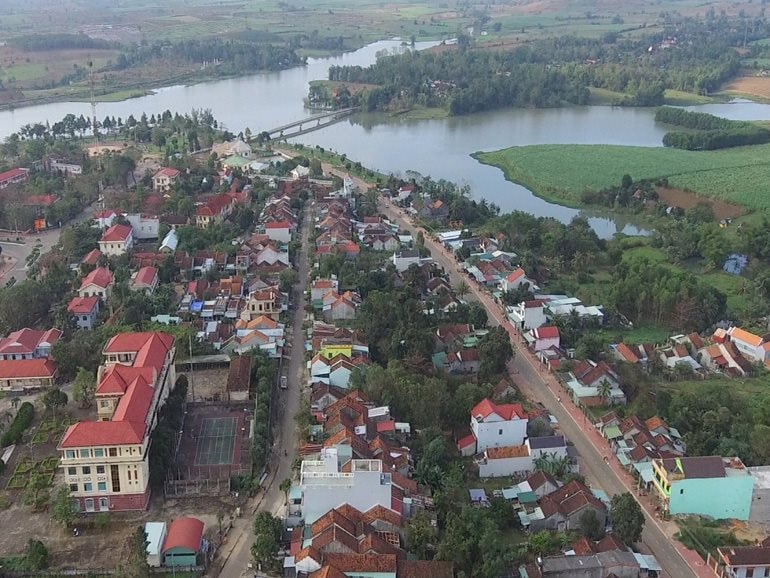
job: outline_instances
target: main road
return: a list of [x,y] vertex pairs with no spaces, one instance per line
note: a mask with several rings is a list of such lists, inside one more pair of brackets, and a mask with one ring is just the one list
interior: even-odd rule
[[[430,251],[433,258],[448,274],[454,287],[463,281],[470,287],[470,296],[486,308],[491,326],[501,325],[509,332],[516,355],[511,365],[514,380],[523,395],[532,401],[540,402],[556,417],[563,432],[574,444],[590,476],[601,483],[602,488],[611,496],[625,492],[632,492],[643,507],[646,521],[642,537],[643,542],[651,549],[663,569],[671,578],[714,578],[714,574],[696,553],[685,548],[671,537],[672,529],[658,519],[650,502],[639,498],[636,494],[634,480],[613,457],[604,439],[582,413],[561,391],[555,380],[522,344],[520,336],[505,317],[501,308],[486,291],[464,275],[453,255],[425,232],[425,245]],[[398,209],[380,198],[379,211],[401,228],[409,231],[415,236],[420,229],[402,215]],[[366,185],[362,181],[356,184],[360,186]]]
[[283,515],[286,497],[279,487],[281,482],[293,475],[292,465],[298,446],[298,435],[295,418],[300,406],[301,393],[304,382],[304,340],[303,324],[305,317],[305,299],[309,268],[310,231],[312,224],[312,208],[306,203],[301,236],[301,248],[297,260],[298,281],[292,291],[293,315],[290,332],[293,349],[286,370],[288,389],[279,389],[273,402],[278,404],[278,421],[273,430],[275,434],[273,449],[270,454],[270,472],[262,492],[248,502],[244,509],[247,514],[237,519],[228,538],[229,542],[223,549],[224,565],[218,576],[224,578],[240,578],[254,575],[254,571],[247,570],[251,559],[250,549],[254,539],[253,530],[253,514],[257,511],[267,511],[277,516]]

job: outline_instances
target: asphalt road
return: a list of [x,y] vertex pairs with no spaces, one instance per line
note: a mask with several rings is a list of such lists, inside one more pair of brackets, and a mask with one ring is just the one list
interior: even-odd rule
[[[515,342],[517,353],[511,365],[514,380],[527,398],[541,402],[557,419],[563,433],[575,446],[590,477],[600,481],[601,488],[611,496],[628,491],[634,493],[604,460],[604,455],[593,444],[579,422],[564,406],[546,383],[529,355],[521,349]],[[694,572],[652,516],[643,508],[646,520],[642,540],[651,550],[666,573],[673,578],[696,578],[700,573]],[[465,300],[480,301],[487,309],[490,325],[495,326],[506,323],[500,308],[491,301],[484,290],[478,288],[475,282],[459,271],[459,264],[443,250],[438,243],[425,234],[425,245],[431,252],[433,258],[448,274],[454,287],[462,280],[471,288]],[[402,228],[410,231],[416,236],[418,227],[409,222],[393,207],[381,202],[379,210]],[[594,427],[586,423],[583,427]]]
[[278,404],[278,423],[274,425],[275,438],[270,458],[271,472],[266,481],[264,489],[246,505],[244,515],[236,521],[229,537],[232,545],[222,570],[218,575],[222,578],[240,578],[254,575],[254,570],[247,569],[251,559],[250,549],[253,542],[253,514],[257,511],[268,511],[277,516],[283,515],[286,497],[279,487],[282,480],[293,477],[292,465],[298,449],[298,434],[294,417],[299,409],[302,390],[305,384],[304,375],[304,339],[303,324],[305,317],[305,294],[308,280],[310,243],[309,234],[312,223],[312,209],[306,206],[302,229],[302,243],[297,263],[298,281],[293,290],[292,299],[294,305],[292,322],[287,332],[293,345],[291,357],[283,368],[288,380],[288,388],[284,390],[277,388],[277,395],[274,402]]

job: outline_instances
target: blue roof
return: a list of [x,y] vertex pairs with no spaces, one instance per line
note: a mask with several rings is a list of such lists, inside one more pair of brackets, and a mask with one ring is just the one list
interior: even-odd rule
[[190,311],[194,312],[198,312],[202,311],[204,303],[203,301],[193,301],[190,305]]
[[476,502],[484,502],[488,501],[486,493],[484,489],[470,489],[469,492],[471,501]]
[[302,492],[301,487],[297,486],[292,486],[289,492],[288,496],[289,500],[300,500],[302,497]]
[[733,275],[741,275],[748,263],[748,259],[747,256],[740,254],[730,254],[723,265],[723,270],[727,273]]
[[148,555],[152,556],[156,556],[160,554],[166,531],[166,526],[165,522],[147,522],[144,529],[147,536],[147,545],[146,550]]

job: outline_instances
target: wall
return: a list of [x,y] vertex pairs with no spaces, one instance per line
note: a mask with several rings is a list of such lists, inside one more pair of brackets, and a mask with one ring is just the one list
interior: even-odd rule
[[534,463],[531,456],[497,459],[487,459],[486,463],[482,462],[479,463],[479,476],[482,478],[511,476],[517,472],[530,472],[534,470]]
[[748,520],[752,501],[753,479],[750,475],[722,478],[678,480],[672,484],[669,509],[671,514],[697,514],[720,519],[733,518],[741,520]]
[[480,452],[491,447],[503,447],[523,444],[526,434],[528,420],[524,419],[520,419],[508,421],[503,420],[495,415],[490,415],[482,422],[477,423],[473,417],[471,420],[471,427],[477,440],[477,451]]

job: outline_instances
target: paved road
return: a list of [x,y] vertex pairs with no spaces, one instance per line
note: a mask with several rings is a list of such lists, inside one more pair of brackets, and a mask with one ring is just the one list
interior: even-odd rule
[[298,446],[298,434],[294,418],[299,409],[301,393],[304,382],[304,339],[303,324],[305,317],[305,293],[308,279],[311,219],[312,210],[306,206],[302,229],[302,243],[297,263],[298,279],[292,298],[294,305],[292,323],[289,329],[293,346],[291,357],[284,369],[288,378],[288,390],[279,390],[275,402],[279,403],[278,422],[274,427],[275,437],[274,450],[271,454],[271,473],[262,492],[249,502],[244,509],[246,514],[237,520],[225,546],[226,561],[219,575],[223,578],[240,578],[246,576],[253,576],[254,570],[248,571],[247,566],[251,560],[250,548],[253,542],[253,514],[257,511],[268,511],[275,515],[284,515],[285,495],[279,487],[282,480],[293,477],[292,465]]
[[[9,235],[0,233],[0,246],[2,246],[2,255],[6,260],[10,257],[11,261],[5,261],[8,266],[0,269],[0,281],[7,282],[11,277],[15,277],[18,283],[26,279],[26,259],[31,253],[35,246],[39,246],[41,255],[47,253],[59,242],[62,232],[65,228],[92,218],[95,204],[85,207],[84,211],[62,228],[54,229],[28,235],[22,235],[23,244],[5,242]],[[16,237],[11,235],[12,240]]]
[[[560,390],[553,379],[522,345],[517,333],[505,318],[499,305],[495,303],[484,289],[478,287],[477,283],[460,272],[459,265],[450,253],[425,233],[425,245],[430,250],[434,260],[448,273],[454,287],[463,280],[471,288],[467,298],[481,302],[488,311],[491,326],[503,325],[511,335],[516,354],[511,366],[513,379],[521,391],[529,400],[542,402],[558,420],[563,433],[574,443],[591,478],[601,481],[601,486],[610,496],[627,491],[635,493],[635,485],[630,475],[621,468],[614,458],[605,463],[604,458],[611,455],[604,439]],[[714,575],[696,553],[686,549],[671,538],[671,526],[668,532],[662,523],[650,511],[650,502],[640,500],[644,510],[646,522],[642,538],[644,542],[652,551],[667,574],[673,578],[713,577]],[[404,229],[410,230],[415,236],[418,229],[393,207],[380,202],[379,210]]]

